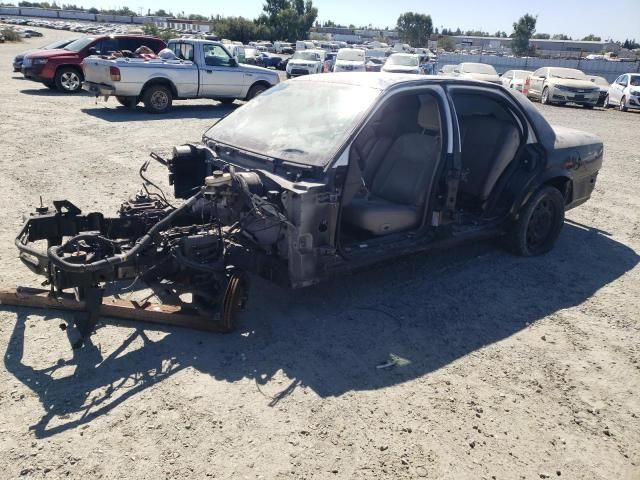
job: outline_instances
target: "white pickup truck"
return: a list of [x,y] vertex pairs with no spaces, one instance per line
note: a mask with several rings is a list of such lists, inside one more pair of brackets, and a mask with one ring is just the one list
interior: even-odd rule
[[87,57],[82,64],[84,75],[83,89],[97,96],[115,96],[119,103],[132,109],[142,100],[147,111],[153,113],[164,113],[170,109],[174,99],[210,98],[226,103],[230,103],[237,99],[249,100],[278,83],[279,79],[277,72],[256,66],[240,64],[229,53],[222,43],[212,41],[195,39],[176,39],[168,41],[168,48],[174,52],[178,60],[130,58],[105,59],[95,56]]

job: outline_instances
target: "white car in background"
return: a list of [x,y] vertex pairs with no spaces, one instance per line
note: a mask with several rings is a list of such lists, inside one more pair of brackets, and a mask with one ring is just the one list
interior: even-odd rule
[[335,64],[334,65],[334,72],[365,72],[366,70],[365,61],[366,63],[365,54],[365,50],[353,48],[343,48],[338,51]]
[[470,62],[463,62],[455,67],[454,71],[456,76],[460,78],[485,81],[498,84],[503,84],[495,69],[492,65]]
[[420,56],[416,54],[395,53],[389,56],[380,71],[391,73],[422,74],[424,72],[420,66]]
[[539,99],[542,104],[555,104],[562,105],[569,103],[581,105],[585,108],[593,108],[598,102],[600,94],[599,88],[591,82],[583,72],[576,69],[556,67],[542,67],[530,75],[526,80],[524,92],[529,98]]
[[626,111],[629,109],[640,109],[640,74],[629,73],[620,76],[616,80],[609,88],[608,93],[604,101],[604,108],[608,108],[611,105],[617,105],[620,111]]
[[528,77],[533,72],[526,70],[509,70],[501,76],[502,85],[507,88],[514,89],[522,93],[524,86],[525,82]]
[[437,74],[443,76],[455,76],[456,74],[455,72],[457,65],[443,65],[439,70]]
[[299,51],[296,51],[287,64],[286,69],[286,74],[287,78],[305,75],[321,73],[323,68],[324,58],[324,53],[316,50],[303,50]]

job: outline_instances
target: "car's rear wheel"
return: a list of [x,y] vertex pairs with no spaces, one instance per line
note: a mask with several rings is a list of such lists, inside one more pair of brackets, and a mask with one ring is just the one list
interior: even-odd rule
[[247,100],[251,100],[256,97],[258,96],[268,89],[267,85],[261,84],[256,84],[251,87],[249,91],[247,96]]
[[145,89],[143,96],[143,101],[146,111],[150,113],[158,114],[167,112],[171,107],[173,98],[172,93],[169,88],[168,88],[163,85],[151,85]]
[[522,209],[517,220],[508,234],[508,242],[512,251],[518,255],[527,256],[532,256],[544,254],[550,251],[558,238],[564,223],[565,211],[564,197],[556,187],[546,186],[537,191],[529,200]]
[[549,90],[546,86],[543,90],[541,97],[541,103],[545,105],[549,105],[550,104],[549,97]]
[[117,96],[115,97],[117,101],[117,102],[121,104],[123,106],[129,109],[134,109],[138,103],[138,99],[135,97],[121,96]]
[[626,105],[626,97],[622,97],[619,104],[619,110],[622,112],[627,112],[628,110],[628,109]]
[[78,69],[71,67],[62,67],[56,72],[55,79],[56,88],[61,91],[67,93],[78,93],[81,89],[83,79],[82,75]]

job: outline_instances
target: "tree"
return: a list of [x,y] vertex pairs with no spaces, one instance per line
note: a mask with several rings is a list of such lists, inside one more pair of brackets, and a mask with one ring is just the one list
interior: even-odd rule
[[552,37],[553,40],[562,40],[566,41],[567,40],[571,40],[571,37],[568,36],[564,34],[554,34]]
[[455,45],[456,47],[455,41],[452,37],[448,36],[441,36],[443,37],[439,38],[437,43],[438,47],[439,48],[443,49],[446,51],[451,51],[455,50]]
[[593,34],[589,34],[589,35],[583,38],[582,40],[585,41],[601,41],[601,37],[597,36],[596,36]]
[[533,39],[549,39],[551,38],[550,34],[542,33],[537,33],[532,36]]
[[630,39],[625,39],[624,43],[622,45],[623,48],[630,50],[632,50],[640,48],[640,44],[637,43],[635,39],[629,40]]
[[270,39],[275,40],[281,39],[291,41],[306,38],[317,17],[318,11],[313,5],[312,0],[266,0],[263,9],[263,13],[256,21],[257,25],[262,26],[264,33],[268,31]]
[[158,9],[160,10],[156,10],[152,15],[154,16],[163,17],[172,17],[173,15],[172,13],[168,12],[163,9]]
[[525,55],[530,53],[530,49],[529,42],[533,35],[535,34],[536,28],[537,17],[527,13],[516,22],[513,23],[512,44],[512,50],[517,55]]
[[406,12],[399,16],[396,27],[401,39],[405,42],[413,46],[427,46],[430,35],[433,33],[433,23],[430,15],[411,12]]

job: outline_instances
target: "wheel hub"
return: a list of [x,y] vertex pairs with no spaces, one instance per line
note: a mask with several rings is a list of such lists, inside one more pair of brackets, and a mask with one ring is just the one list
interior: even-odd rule
[[527,242],[530,247],[536,247],[543,243],[548,237],[551,231],[554,222],[555,214],[554,207],[548,199],[542,199],[534,210],[531,217],[527,231]]

